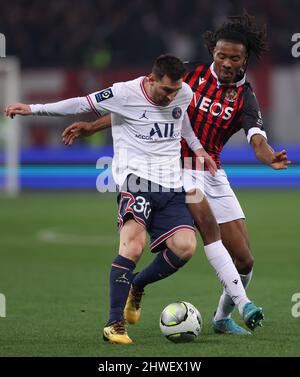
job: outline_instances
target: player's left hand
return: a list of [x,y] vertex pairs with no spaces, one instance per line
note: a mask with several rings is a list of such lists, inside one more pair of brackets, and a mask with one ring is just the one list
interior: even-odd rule
[[204,159],[204,163],[205,163],[210,173],[211,173],[213,177],[217,171],[217,166],[215,162],[209,154],[202,148],[197,150],[193,153],[195,153],[197,157],[201,157]]
[[287,154],[285,150],[283,150],[279,152],[274,152],[274,156],[273,160],[270,165],[273,169],[278,170],[283,169],[287,169],[288,167],[291,163],[292,162],[288,160]]

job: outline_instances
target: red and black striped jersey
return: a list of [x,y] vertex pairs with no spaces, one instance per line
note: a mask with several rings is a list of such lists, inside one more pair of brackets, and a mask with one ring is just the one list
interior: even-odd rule
[[[258,133],[265,135],[260,110],[254,93],[249,83],[245,81],[245,76],[233,84],[221,84],[218,79],[212,65],[199,65],[194,69],[189,71],[185,77],[185,82],[189,84],[193,91],[193,97],[188,109],[188,114],[194,131],[204,148],[216,162],[219,169],[221,167],[220,156],[223,147],[231,136],[243,128],[249,140],[253,134]],[[184,138],[182,141],[182,157],[196,157],[188,146]],[[193,168],[195,168],[195,159],[193,158]]]

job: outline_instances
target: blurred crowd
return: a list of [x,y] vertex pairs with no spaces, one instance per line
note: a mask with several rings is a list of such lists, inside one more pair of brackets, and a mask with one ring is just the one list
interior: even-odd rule
[[267,23],[270,51],[269,56],[274,62],[283,64],[291,62],[291,37],[293,33],[300,32],[300,0],[292,0],[182,0],[63,0],[48,2],[37,0],[11,0],[0,2],[0,32],[6,34],[8,54],[19,56],[23,67],[68,67],[91,66],[97,68],[108,67],[124,67],[148,64],[159,54],[167,51],[175,54],[183,59],[202,60],[208,58],[208,54],[203,45],[202,33],[206,30],[213,30],[225,20],[226,15],[235,15],[242,12],[244,7],[249,13],[255,15],[259,23]]

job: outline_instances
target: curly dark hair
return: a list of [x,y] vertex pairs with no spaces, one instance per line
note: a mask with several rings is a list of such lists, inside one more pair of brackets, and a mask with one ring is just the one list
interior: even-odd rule
[[262,52],[268,51],[266,27],[264,23],[260,29],[259,29],[256,23],[255,17],[250,15],[244,10],[243,15],[233,16],[229,16],[227,21],[223,23],[221,27],[216,30],[215,32],[207,31],[203,34],[204,41],[211,55],[212,55],[217,42],[221,39],[241,43],[245,45],[248,55],[248,56],[253,52],[256,57],[260,59]]

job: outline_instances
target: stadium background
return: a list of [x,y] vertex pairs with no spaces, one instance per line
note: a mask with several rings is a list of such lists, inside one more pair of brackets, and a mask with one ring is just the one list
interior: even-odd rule
[[[112,155],[110,131],[79,141],[72,147],[63,147],[60,136],[64,127],[72,123],[76,118],[22,118],[20,126],[19,175],[21,194],[15,199],[0,198],[1,292],[5,293],[7,300],[7,319],[0,318],[2,331],[0,355],[101,355],[110,356],[148,355],[223,356],[227,355],[262,356],[299,355],[299,320],[291,316],[291,295],[299,290],[299,264],[298,225],[300,174],[300,138],[299,115],[300,93],[300,59],[292,56],[292,35],[300,31],[299,17],[300,5],[297,0],[239,1],[234,0],[196,1],[112,0],[108,1],[84,0],[50,2],[12,0],[0,3],[0,32],[6,35],[7,55],[17,56],[21,64],[20,101],[27,103],[43,103],[86,94],[108,86],[114,82],[127,80],[149,72],[155,56],[168,51],[186,60],[211,61],[201,38],[202,31],[215,29],[227,15],[239,13],[244,7],[261,22],[267,22],[270,50],[261,62],[251,61],[247,75],[254,88],[260,104],[269,141],[276,150],[284,146],[293,164],[288,170],[277,172],[257,163],[242,131],[225,147],[222,157],[224,167],[237,193],[246,212],[255,260],[255,276],[249,291],[255,300],[266,307],[267,325],[250,340],[220,339],[212,336],[209,323],[220,289],[217,281],[200,252],[195,259],[195,263],[167,281],[150,288],[144,311],[145,321],[133,333],[138,342],[133,351],[117,350],[102,345],[97,335],[106,318],[109,264],[117,248],[117,233],[115,227],[116,204],[114,195],[99,194],[96,190],[96,180],[99,173],[95,163],[99,157]],[[200,350],[190,345],[180,348],[163,341],[158,331],[157,318],[162,308],[170,302],[183,298],[198,306],[204,317],[204,332]],[[4,155],[0,148],[0,186],[5,173]],[[1,118],[1,127],[9,127],[10,120]],[[148,263],[151,257],[146,255],[140,265]],[[157,341],[163,345],[157,350]],[[91,116],[79,119],[95,119]]]

